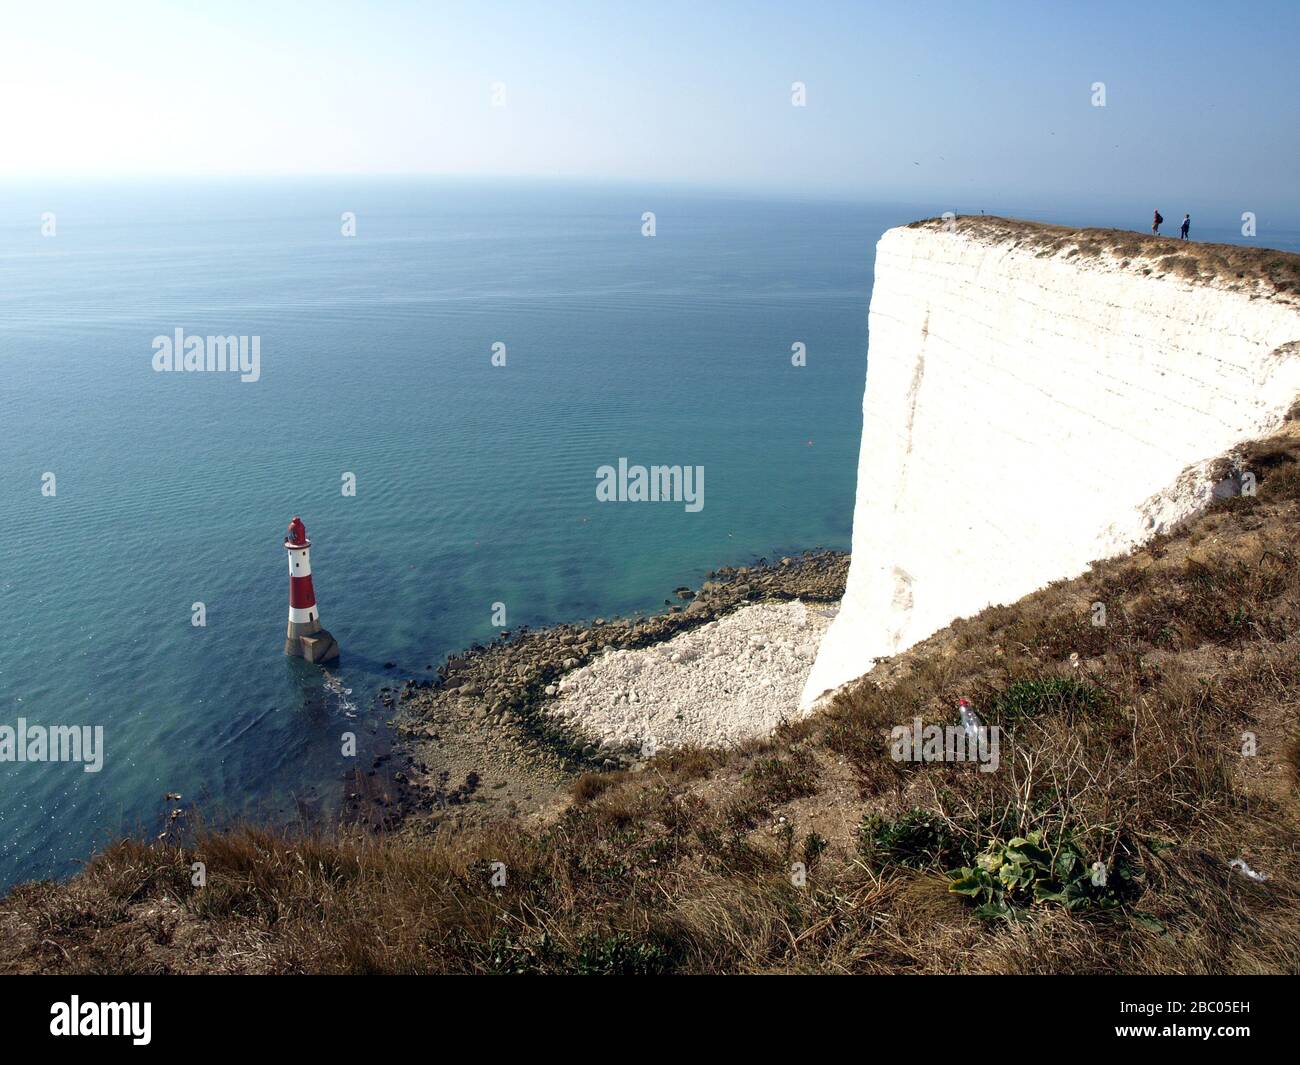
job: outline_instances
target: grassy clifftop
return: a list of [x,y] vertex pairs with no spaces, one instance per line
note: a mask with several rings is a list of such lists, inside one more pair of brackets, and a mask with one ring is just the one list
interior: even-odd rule
[[[1297,732],[1300,697],[1300,422],[1245,449],[1235,463],[1255,476],[1257,494],[1222,500],[1178,532],[1019,601],[961,621],[875,671],[823,712],[738,751],[665,753],[637,773],[588,774],[576,783],[572,805],[548,825],[509,824],[419,835],[293,839],[250,828],[202,836],[186,846],[122,842],[101,853],[72,882],[24,884],[0,903],[0,972],[117,972],[1293,972],[1300,968],[1300,819]],[[984,774],[969,764],[900,762],[891,757],[890,728],[914,721],[951,725],[961,696],[1002,733],[999,770]],[[964,868],[966,895],[955,893],[949,871]],[[206,887],[192,885],[194,862],[206,868]]]
[[1041,256],[1078,257],[1085,261],[1105,256],[1118,265],[1142,276],[1173,276],[1186,280],[1210,283],[1232,290],[1300,305],[1300,255],[1262,246],[1211,243],[1145,234],[1133,230],[1064,226],[989,215],[971,216],[945,221],[942,217],[914,222],[905,228],[939,230],[951,225],[956,232],[992,243],[1008,243]]

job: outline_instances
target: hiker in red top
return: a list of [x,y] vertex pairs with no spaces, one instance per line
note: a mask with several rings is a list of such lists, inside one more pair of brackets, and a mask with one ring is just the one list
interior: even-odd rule
[[1164,221],[1163,217],[1158,210],[1154,210],[1152,232],[1155,236],[1159,234],[1159,227]]

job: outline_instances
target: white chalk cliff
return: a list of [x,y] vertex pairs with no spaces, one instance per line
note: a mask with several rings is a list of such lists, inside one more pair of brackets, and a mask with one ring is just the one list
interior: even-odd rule
[[1215,457],[1278,426],[1300,391],[1300,312],[1297,301],[1220,253],[1217,273],[1197,274],[1196,257],[1216,258],[1211,246],[1191,247],[1129,235],[1067,230],[999,220],[969,219],[946,225],[938,221],[889,230],[878,243],[869,317],[870,340],[850,571],[843,606],[821,645],[801,701],[805,708],[829,690],[866,673],[876,658],[900,652],[955,620],[1084,571],[1091,561],[1121,553],[1185,518],[1209,501],[1208,469]]

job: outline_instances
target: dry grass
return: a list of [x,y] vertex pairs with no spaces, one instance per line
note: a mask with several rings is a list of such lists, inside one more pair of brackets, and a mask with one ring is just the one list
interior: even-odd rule
[[[1150,276],[1167,275],[1244,290],[1257,289],[1265,295],[1294,302],[1300,299],[1300,255],[1266,247],[1205,243],[1118,229],[1071,227],[984,215],[959,217],[954,222],[957,232],[991,241],[1008,242],[1044,257],[1055,256],[1093,258],[1108,256],[1124,268]],[[942,218],[912,222],[909,228],[939,228],[946,224]]]
[[[1256,973],[1300,970],[1300,728],[1300,427],[1294,426],[1239,459],[1258,479],[1258,495],[1220,502],[1181,531],[1015,603],[962,621],[879,668],[824,712],[730,754],[695,750],[663,754],[641,772],[580,777],[569,809],[545,829],[526,830],[513,823],[426,836],[290,838],[249,827],[203,834],[185,847],[121,841],[70,882],[24,884],[0,903],[0,972],[457,972]],[[981,922],[949,888],[945,870],[991,841],[1035,829],[1070,833],[1089,858],[1136,869],[1136,886],[1122,906],[1101,912],[1038,905],[1021,921]],[[888,729],[914,719],[949,724],[960,695],[1005,731],[999,772],[981,774],[971,765],[899,763],[889,756]],[[1258,883],[1229,868],[1239,856],[1270,879]],[[1107,625],[1092,625],[1094,602],[1106,604]],[[206,887],[191,883],[194,862],[206,867]],[[790,875],[796,861],[807,869],[802,887]],[[496,862],[504,863],[505,884],[492,885]]]

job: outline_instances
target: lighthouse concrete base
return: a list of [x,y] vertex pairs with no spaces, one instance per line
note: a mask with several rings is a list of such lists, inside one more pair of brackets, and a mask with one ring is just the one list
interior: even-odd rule
[[338,659],[341,652],[336,641],[329,632],[323,629],[319,629],[313,633],[304,635],[290,635],[286,637],[284,652],[287,656],[300,657],[311,663],[320,663]]

